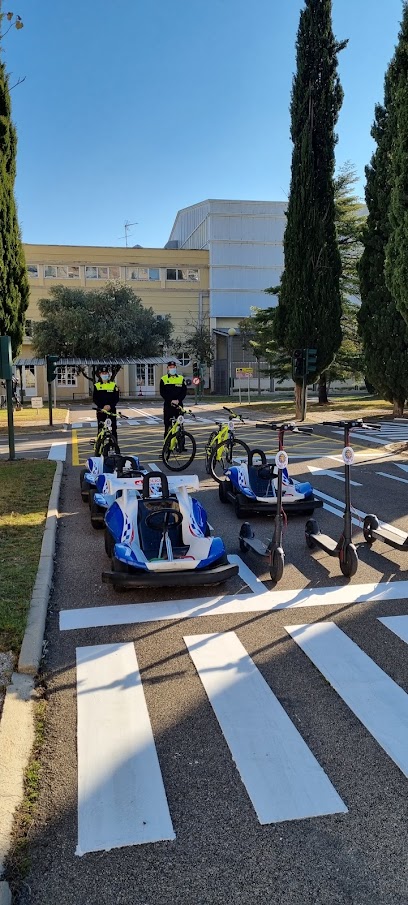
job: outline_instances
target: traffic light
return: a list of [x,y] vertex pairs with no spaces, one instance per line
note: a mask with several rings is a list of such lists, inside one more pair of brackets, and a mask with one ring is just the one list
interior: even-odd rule
[[4,380],[11,380],[12,376],[12,364],[11,341],[9,336],[0,336],[0,377]]
[[305,362],[304,349],[297,349],[293,351],[292,362],[292,377],[294,381],[303,379],[305,372],[304,366]]
[[198,362],[196,361],[194,362],[193,363],[193,377],[199,378],[200,377],[199,366]]
[[59,356],[53,355],[47,355],[46,357],[47,379],[47,383],[50,383],[55,380],[57,371],[57,364],[59,361]]
[[317,348],[306,348],[306,374],[311,374],[316,373],[317,365]]

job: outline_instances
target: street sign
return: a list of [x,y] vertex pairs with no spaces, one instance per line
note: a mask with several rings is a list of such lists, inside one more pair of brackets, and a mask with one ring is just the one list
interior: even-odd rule
[[200,378],[198,377],[193,377],[192,382],[192,383],[194,386],[198,386],[200,383]]
[[31,397],[31,404],[32,408],[42,408],[43,406],[43,401],[42,397]]
[[239,379],[247,379],[252,377],[253,375],[253,368],[251,367],[244,368],[236,368],[236,378]]

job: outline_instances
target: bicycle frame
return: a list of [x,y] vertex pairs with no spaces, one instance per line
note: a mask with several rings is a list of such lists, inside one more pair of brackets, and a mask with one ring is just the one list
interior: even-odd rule
[[244,424],[244,420],[241,415],[237,413],[232,413],[228,408],[224,407],[225,410],[230,412],[228,421],[224,423],[217,421],[216,424],[219,428],[217,433],[207,448],[207,455],[210,456],[211,450],[219,446],[217,450],[217,461],[220,461],[224,452],[225,446],[228,442],[231,443],[234,439],[235,435],[234,420],[237,419]]
[[164,447],[170,436],[170,450],[173,451],[177,444],[179,436],[183,434],[184,428],[185,415],[190,414],[194,419],[195,417],[193,412],[179,407],[179,416],[174,416],[171,420],[171,425],[164,439]]

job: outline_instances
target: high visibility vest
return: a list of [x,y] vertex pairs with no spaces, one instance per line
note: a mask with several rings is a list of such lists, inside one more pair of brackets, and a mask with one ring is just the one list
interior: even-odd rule
[[99,382],[95,384],[95,389],[99,391],[100,390],[104,390],[108,392],[114,392],[116,388],[116,385],[114,381],[109,381],[111,382],[102,383],[104,382]]
[[166,385],[170,384],[177,385],[181,386],[184,380],[184,376],[182,375],[173,375],[165,374],[162,378],[163,383]]

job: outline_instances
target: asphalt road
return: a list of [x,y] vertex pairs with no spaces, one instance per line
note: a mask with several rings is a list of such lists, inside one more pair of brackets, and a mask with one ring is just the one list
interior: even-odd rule
[[[78,474],[68,457],[63,481],[54,592],[50,602],[44,672],[48,709],[38,809],[29,838],[30,869],[14,901],[18,905],[205,905],[269,903],[280,905],[406,905],[408,898],[407,842],[408,662],[406,643],[379,618],[408,615],[408,554],[377,543],[369,550],[357,525],[354,534],[361,564],[351,581],[341,576],[338,560],[304,545],[304,517],[290,516],[284,538],[286,561],[283,579],[275,589],[264,560],[247,553],[244,560],[265,589],[277,592],[275,598],[262,594],[238,612],[223,612],[202,600],[226,594],[229,600],[252,597],[242,577],[235,578],[223,589],[162,589],[116,593],[101,581],[101,570],[110,566],[103,546],[103,533],[91,529],[88,507],[80,501]],[[151,730],[174,839],[160,834],[163,800],[157,797],[158,840],[115,848],[113,830],[123,769],[132,758],[131,741],[142,731],[149,762],[155,757],[148,737]],[[352,502],[358,512],[373,512],[408,532],[406,456],[390,453],[387,446],[358,439],[352,444],[357,454],[353,473]],[[290,437],[290,474],[312,482],[330,508],[316,512],[323,531],[337,538],[341,531],[340,502],[343,492],[340,437],[330,428],[319,428],[311,438]],[[221,505],[214,482],[206,476],[200,455],[193,466],[201,479],[199,497],[217,534],[222,536],[229,554],[239,554],[238,535],[240,524],[231,505]],[[141,424],[120,428],[122,450],[139,453],[143,462],[158,462],[162,424],[147,424],[140,415]],[[92,849],[105,796],[110,803],[105,841],[111,832],[112,850],[88,850],[79,857],[77,718],[79,722],[81,807],[86,811],[90,830],[80,836]],[[95,626],[92,607],[109,622],[115,606],[150,603],[154,621],[126,621]],[[182,603],[177,617],[163,619],[154,602],[193,599],[204,615],[184,619]],[[130,833],[140,797],[156,802],[157,773],[146,787],[128,791]],[[73,428],[73,454],[79,464],[87,456],[92,427]],[[132,667],[127,674],[111,673],[107,645],[121,645]],[[302,792],[297,793],[292,756],[301,739],[312,756],[308,761],[302,748]],[[90,627],[60,630],[60,615],[70,610],[79,622],[87,609]],[[262,739],[271,731],[269,785],[264,786]],[[324,809],[315,772],[316,763],[322,770],[332,807]],[[252,524],[263,541],[271,535],[272,520],[259,516]],[[305,652],[298,626],[308,625],[318,647]],[[250,778],[246,773],[241,747],[252,740]],[[212,424],[200,421],[192,431],[203,444]],[[221,639],[221,662],[212,646],[212,634],[229,633]],[[130,708],[119,732],[115,721],[122,719],[121,700],[129,698]],[[259,817],[272,796],[276,816]],[[286,599],[298,604],[295,609],[270,609]],[[242,428],[238,434],[252,443],[252,428]],[[76,668],[76,657],[84,658],[85,674]],[[140,699],[141,688],[147,709],[148,726]],[[271,722],[268,708],[273,706],[276,722]],[[136,699],[141,707],[135,715],[132,708]],[[82,793],[88,768],[87,796]],[[85,676],[88,663],[96,671]]]

